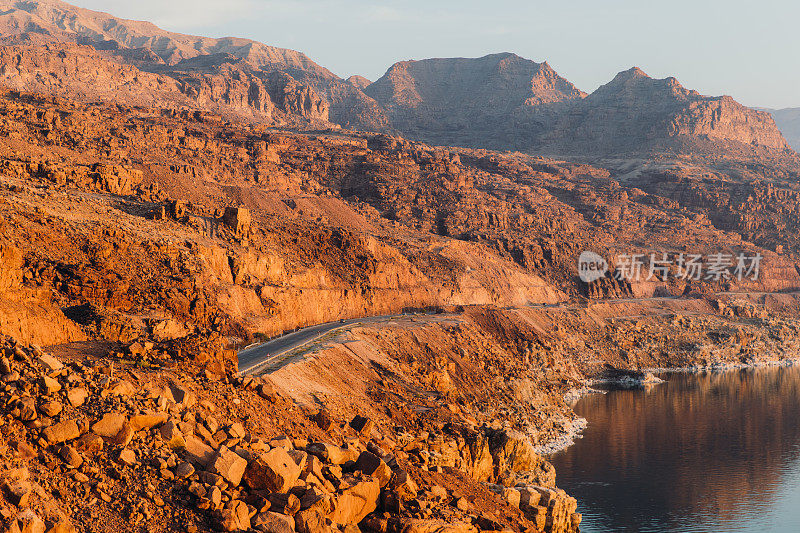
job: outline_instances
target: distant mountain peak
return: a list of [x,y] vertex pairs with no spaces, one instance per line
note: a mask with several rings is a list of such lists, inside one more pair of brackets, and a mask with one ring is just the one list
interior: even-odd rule
[[646,74],[640,67],[634,66],[629,69],[621,72],[617,74],[616,78],[628,79],[632,79],[643,78],[650,79],[650,75]]
[[343,80],[302,53],[236,37],[213,38],[168,32],[148,22],[133,21],[51,0],[0,0],[0,83],[18,89],[85,98],[113,98],[119,102],[209,110],[288,127],[331,126],[331,121],[348,128],[397,133],[438,144],[549,151],[554,154],[608,154],[699,145],[722,151],[732,144],[782,150],[788,145],[768,114],[746,109],[729,97],[708,97],[684,88],[674,77],[654,79],[635,66],[619,73],[588,96],[559,74],[546,61],[539,63],[507,51],[474,58],[457,57],[400,61],[373,83],[359,75]]
[[319,76],[332,79],[337,78],[331,72],[315,63],[304,54],[293,50],[274,47],[248,39],[231,37],[213,38],[181,34],[164,30],[149,22],[124,19],[102,12],[85,9],[56,0],[0,0],[0,34],[5,40],[14,39],[23,40],[31,34],[47,35],[54,40],[79,42],[92,45],[100,49],[148,49],[157,55],[167,64],[174,65],[184,60],[210,54],[229,53],[258,67],[278,64],[313,72]]
[[357,75],[353,75],[345,79],[348,83],[361,90],[365,88],[373,82],[363,76]]

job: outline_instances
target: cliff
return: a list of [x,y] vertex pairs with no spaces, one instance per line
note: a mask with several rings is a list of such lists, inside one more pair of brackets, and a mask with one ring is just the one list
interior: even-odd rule
[[309,71],[321,77],[330,78],[335,76],[300,52],[270,46],[247,39],[228,37],[219,39],[187,35],[166,31],[149,22],[128,20],[105,13],[81,8],[56,0],[1,0],[0,5],[0,33],[5,40],[22,40],[47,36],[59,41],[68,41],[90,44],[99,49],[121,51],[144,62],[164,63],[168,65],[174,65],[186,59],[218,54],[229,54],[238,59],[244,60],[257,67],[277,67]]
[[511,54],[498,54],[475,59],[436,59],[397,63],[380,79],[363,90],[387,110],[391,126],[406,136],[440,144],[517,149],[560,156],[585,157],[653,152],[690,153],[701,147],[720,154],[757,149],[783,151],[790,148],[769,114],[744,107],[729,97],[708,97],[682,87],[675,78],[653,79],[637,68],[619,73],[613,80],[587,96],[553,71],[546,63],[538,64]]
[[618,74],[610,83],[599,88],[580,102],[575,102],[559,120],[552,133],[546,136],[543,149],[564,153],[585,154],[630,153],[652,149],[680,151],[680,144],[673,142],[685,139],[718,143],[724,152],[724,143],[734,143],[746,146],[755,146],[781,151],[790,148],[769,114],[744,107],[729,97],[708,97],[682,87],[675,78],[653,79],[636,67]]
[[[559,75],[546,63],[537,63],[509,53],[501,53],[474,59],[463,58],[433,59],[397,63],[390,68],[384,76],[363,90],[385,108],[390,118],[391,126],[410,138],[418,138],[438,144],[458,144],[495,146],[510,142],[508,129],[515,121],[515,117],[529,108],[534,108],[581,98],[584,94]],[[543,132],[534,130],[520,132],[528,139]]]

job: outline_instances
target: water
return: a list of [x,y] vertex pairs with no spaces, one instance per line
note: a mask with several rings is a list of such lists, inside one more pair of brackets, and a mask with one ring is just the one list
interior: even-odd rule
[[775,532],[800,533],[800,367],[786,367],[701,375],[671,374],[663,377],[669,381],[645,391],[616,391],[588,396],[579,401],[575,408],[590,424],[576,444],[551,458],[557,470],[558,485],[579,501],[579,510],[584,516],[582,532],[715,532]]

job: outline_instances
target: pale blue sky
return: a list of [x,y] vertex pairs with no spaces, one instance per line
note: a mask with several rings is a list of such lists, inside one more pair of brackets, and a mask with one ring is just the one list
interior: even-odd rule
[[395,61],[433,57],[474,57],[506,50],[540,62],[546,60],[557,71],[587,93],[610,80],[616,73],[635,65],[654,77],[674,76],[685,86],[710,95],[729,94],[746,105],[769,107],[800,107],[800,3],[791,1],[679,0],[658,3],[647,0],[495,1],[415,0],[397,1],[329,0],[105,0],[71,0],[74,4],[127,18],[149,20],[168,30],[218,37],[231,35],[259,40],[267,44],[299,50],[342,77],[358,73],[375,81]]

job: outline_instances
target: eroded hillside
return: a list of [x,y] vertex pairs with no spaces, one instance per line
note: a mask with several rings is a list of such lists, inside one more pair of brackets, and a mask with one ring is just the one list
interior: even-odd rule
[[[442,60],[398,66],[384,81],[340,80],[299,54],[239,40],[212,40],[166,33],[149,25],[79,13],[58,2],[11,3],[1,19],[17,30],[1,49],[0,136],[0,355],[2,526],[10,531],[179,531],[382,532],[577,531],[580,504],[556,488],[556,473],[543,455],[581,427],[566,402],[593,377],[639,379],[642,368],[757,363],[798,357],[798,162],[768,119],[727,99],[704,98],[669,80],[652,80],[635,70],[587,97],[545,65],[504,54],[483,62]],[[388,130],[400,120],[423,139],[444,102],[455,129],[501,125],[517,112],[525,121],[548,105],[573,109],[558,135],[537,130],[555,148],[569,135],[576,144],[620,143],[582,151],[584,163],[515,152],[431,145],[390,135],[343,130],[332,122],[355,128]],[[244,377],[237,372],[236,349],[306,326],[375,314],[372,324],[342,328],[265,366],[266,376]],[[758,276],[687,277],[677,269],[679,256],[722,254],[760,257]],[[608,273],[593,282],[580,281],[577,257],[590,250],[608,260]],[[462,83],[463,110],[433,90],[444,75]],[[638,254],[645,277],[620,277],[620,257]],[[662,256],[670,260],[669,268],[646,275]],[[468,86],[476,75],[485,82],[477,93]]]

